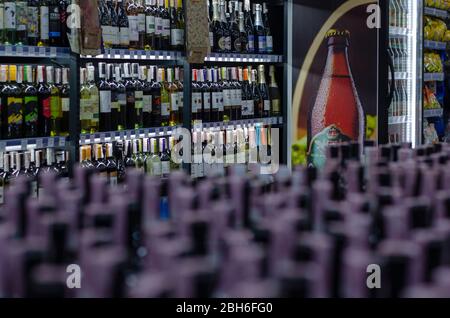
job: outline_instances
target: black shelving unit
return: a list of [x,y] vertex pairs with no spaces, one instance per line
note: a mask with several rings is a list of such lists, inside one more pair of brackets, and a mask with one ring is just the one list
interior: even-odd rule
[[[11,64],[36,64],[66,66],[70,67],[70,102],[69,137],[50,137],[8,140],[0,140],[0,151],[13,151],[51,147],[64,149],[69,152],[69,161],[70,173],[74,163],[79,162],[79,146],[111,140],[130,139],[138,135],[139,137],[164,136],[170,135],[175,128],[183,127],[191,131],[192,127],[191,116],[191,75],[193,64],[188,63],[184,52],[170,51],[146,51],[138,50],[106,49],[98,56],[81,55],[72,53],[69,48],[18,46],[0,46],[0,63]],[[79,118],[80,110],[80,67],[88,62],[138,62],[145,65],[179,66],[184,68],[184,91],[183,122],[181,126],[173,127],[152,127],[135,130],[100,132],[93,134],[81,134],[81,130]],[[236,65],[260,64],[275,65],[277,69],[277,82],[282,93],[282,117],[275,117],[227,122],[204,123],[202,127],[219,127],[224,128],[228,126],[252,124],[270,124],[281,129],[280,135],[282,146],[282,153],[280,157],[282,163],[287,163],[287,145],[288,141],[287,122],[287,67],[287,26],[285,17],[287,0],[268,1],[270,8],[275,50],[274,54],[227,54],[211,53],[205,59],[204,65],[228,65],[232,62]],[[183,164],[185,171],[190,171],[190,164]],[[283,34],[280,39],[276,37]]]

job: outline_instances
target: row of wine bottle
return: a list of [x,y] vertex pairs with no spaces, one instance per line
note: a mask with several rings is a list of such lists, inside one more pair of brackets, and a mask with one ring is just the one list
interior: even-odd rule
[[34,150],[22,152],[18,152],[0,153],[0,204],[4,204],[4,194],[9,185],[13,180],[22,176],[26,177],[30,181],[31,191],[30,195],[34,198],[38,197],[40,187],[38,182],[40,174],[50,171],[56,173],[62,178],[67,178],[68,174],[68,169],[67,162],[68,156],[66,152],[62,150],[55,150],[53,147],[40,150]]
[[69,93],[70,89],[69,82],[69,69],[50,66],[16,65],[0,65],[0,104],[1,108],[0,113],[0,130],[2,139],[30,137],[63,136],[68,135],[69,127],[69,114],[70,104]]
[[257,71],[250,66],[246,67],[230,67],[195,69],[192,72],[192,101],[191,105],[193,121],[211,122],[258,118],[281,116],[281,94],[276,79],[274,66],[270,66],[269,76],[271,81],[267,84],[266,80],[266,70],[264,65],[259,65]]
[[67,26],[67,16],[68,18],[67,8],[71,1],[65,0],[16,0],[12,1],[6,0],[0,0],[0,34],[0,43],[7,45],[53,46],[58,46],[65,47],[69,46],[67,34],[69,30]]
[[123,0],[101,0],[99,3],[99,19],[101,24],[103,45],[106,48],[115,48],[143,50],[184,50],[185,44],[185,25],[184,12],[182,0],[144,0]]
[[267,3],[253,3],[251,9],[250,0],[239,1],[237,0],[207,0],[209,8],[209,34],[211,51],[216,52],[227,53],[231,52],[238,53],[248,53],[271,54],[274,50]]
[[[242,297],[247,298],[298,297],[448,297],[450,222],[447,207],[450,200],[450,147],[441,144],[414,150],[404,145],[395,145],[367,148],[362,163],[359,157],[358,143],[329,147],[327,163],[324,170],[302,167],[291,173],[284,168],[272,179],[263,176],[247,175],[237,165],[225,178],[208,178],[195,184],[181,172],[172,173],[167,180],[144,175],[137,169],[129,170],[123,187],[109,187],[104,176],[92,175],[93,169],[76,167],[74,179],[69,182],[58,181],[54,173],[40,175],[43,196],[39,201],[31,197],[29,180],[19,177],[6,193],[6,206],[1,210],[0,225],[0,295],[8,297],[183,297]],[[70,263],[78,265],[83,272],[81,289],[66,288],[67,267]],[[380,265],[382,276],[378,288],[368,289],[368,266],[372,264]]]

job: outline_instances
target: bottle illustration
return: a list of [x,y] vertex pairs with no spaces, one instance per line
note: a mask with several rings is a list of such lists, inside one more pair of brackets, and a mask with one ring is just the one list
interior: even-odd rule
[[348,59],[348,53],[350,34],[348,30],[339,30],[331,29],[327,32],[326,37],[328,48],[328,55],[326,64],[321,81],[318,94],[316,98],[315,103],[309,114],[308,129],[308,160],[310,165],[320,168],[324,166],[326,157],[326,149],[328,145],[349,141],[351,140],[359,142],[362,148],[365,132],[365,116],[356,89]]

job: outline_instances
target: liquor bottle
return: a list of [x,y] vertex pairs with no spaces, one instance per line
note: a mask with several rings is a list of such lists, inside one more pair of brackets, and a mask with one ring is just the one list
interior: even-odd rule
[[137,18],[138,26],[138,33],[139,37],[138,46],[141,50],[145,48],[146,30],[146,19],[145,8],[143,4],[143,0],[136,0],[137,14],[138,20]]
[[172,50],[177,50],[182,51],[184,48],[185,39],[184,38],[184,33],[185,23],[182,4],[182,0],[172,0],[174,4],[177,3],[176,9],[173,5],[172,13],[173,11],[173,16],[171,28],[171,46]]
[[61,27],[59,7],[59,1],[57,0],[50,0],[49,5],[49,45],[52,46],[60,46],[61,44]]
[[183,122],[183,118],[184,100],[184,89],[183,82],[179,78],[183,76],[182,75],[180,71],[180,68],[176,67],[175,70],[175,80],[174,84],[176,85],[178,93],[178,119],[180,124],[184,123]]
[[27,13],[27,34],[28,38],[27,41],[28,45],[33,46],[37,46],[39,41],[39,0],[28,0]]
[[244,0],[244,13],[245,27],[245,31],[247,35],[247,52],[250,53],[254,53],[255,51],[255,38],[254,29],[251,11],[250,10],[250,0]]
[[[116,87],[117,93],[117,101],[118,105],[116,104],[112,104],[111,115],[113,124],[111,129],[120,131],[126,129],[127,123],[126,119],[127,113],[126,111],[127,107],[127,100],[125,84],[124,80],[122,80],[120,66],[116,65],[114,68],[115,80],[114,82]],[[115,100],[115,97],[112,97],[112,100]],[[114,90],[112,90],[113,95]]]
[[266,50],[266,30],[264,27],[262,19],[261,5],[256,3],[255,8],[255,16],[254,33],[256,38],[255,41],[255,51],[258,53],[262,54],[267,53]]
[[[67,14],[68,7],[69,5],[68,0],[59,0],[59,5],[60,25],[61,35],[60,42],[60,46],[63,47],[67,47],[69,46],[68,35],[68,29],[69,31],[67,24],[68,12]],[[118,33],[114,33],[112,34],[116,34]]]
[[271,100],[271,116],[281,116],[281,94],[278,86],[276,81],[275,72],[275,66],[271,65],[269,71],[270,82],[269,87],[269,93]]
[[163,77],[163,69],[154,67],[155,72],[156,70],[156,79],[157,80],[153,81],[152,88],[152,121],[153,125],[151,126],[157,127],[161,126],[162,119],[161,118],[162,112],[161,95],[162,85],[161,85]]
[[50,107],[51,103],[50,96],[50,91],[46,84],[44,80],[45,74],[45,67],[40,65],[37,68],[37,80],[38,84],[37,88],[38,92],[38,120],[39,136],[50,136],[50,120],[51,112]]
[[111,125],[112,121],[111,119],[112,99],[111,88],[109,83],[106,77],[106,68],[107,64],[102,62],[98,64],[98,69],[99,81],[98,85],[99,95],[100,110],[99,127],[100,131],[111,131],[112,129]]
[[129,24],[129,33],[130,41],[129,48],[132,49],[139,49],[139,35],[138,16],[137,7],[135,1],[136,0],[129,0],[127,3],[126,13],[127,13]]
[[16,42],[15,40],[16,45],[28,45],[27,41],[28,35],[27,30],[28,24],[27,17],[28,13],[27,6],[27,1],[25,0],[19,0],[17,1],[16,2]]
[[146,31],[145,46],[145,50],[154,50],[155,48],[156,41],[155,40],[155,28],[156,0],[145,0],[145,5],[146,5],[145,9],[146,21]]
[[199,70],[193,69],[192,70],[192,92],[191,107],[192,119],[193,123],[195,123],[200,120],[202,119],[202,95],[200,86],[203,84],[199,81],[198,76]]
[[213,23],[212,21],[213,37],[214,41],[213,50],[215,52],[226,52],[226,41],[225,32],[222,24],[220,18],[219,0],[213,0]]
[[[232,9],[230,15],[231,15],[230,26],[231,35],[232,51],[238,53],[242,52],[242,43],[240,31],[240,24],[239,19],[238,4],[239,3],[235,2],[235,6],[232,5]],[[231,5],[234,2],[230,2]]]
[[8,65],[0,65],[0,121],[0,136],[3,140],[7,135],[7,115],[6,106],[8,105],[7,96],[9,92],[8,73],[9,75]]
[[199,87],[201,92],[202,108],[202,121],[206,122],[210,122],[211,120],[211,96],[210,87],[211,81],[210,73],[208,69],[203,69],[201,70],[200,71],[200,78]]
[[[61,129],[61,125],[62,111],[60,93],[59,89],[56,87],[54,79],[54,71],[55,71],[53,66],[46,66],[46,82],[50,95],[50,136],[59,136]],[[59,72],[60,70],[58,67],[57,69]]]
[[143,92],[143,83],[141,79],[143,75],[140,72],[140,68],[138,63],[133,63],[132,68],[133,84],[135,88],[135,94],[134,113],[133,118],[134,116],[134,129],[143,128],[143,108],[144,104],[143,97],[144,93]]
[[268,8],[267,3],[263,2],[263,24],[265,29],[266,45],[266,53],[271,54],[273,53],[273,38],[271,32],[270,24],[270,20],[268,14]]
[[24,112],[23,116],[24,118],[24,136],[28,138],[38,136],[38,104],[37,89],[34,84],[33,67],[26,64],[24,72],[24,84],[23,88]]
[[169,0],[164,0],[164,7],[161,7],[162,9],[160,17],[161,17],[162,28],[161,41],[161,45],[160,49],[163,50],[169,50],[171,41],[170,36],[170,21],[169,4]]
[[170,124],[170,114],[171,110],[170,99],[170,94],[168,89],[167,74],[166,74],[164,69],[162,69],[162,73],[161,94],[161,126],[169,126]]
[[131,74],[130,63],[123,63],[123,75],[124,83],[126,91],[126,129],[134,129],[134,123],[135,115],[134,117],[135,109],[135,86]]
[[154,11],[155,19],[155,46],[153,49],[157,50],[161,50],[162,48],[163,23],[162,19],[162,17],[164,9],[164,0],[157,0],[157,5]]
[[41,0],[39,4],[40,5],[39,10],[39,18],[40,32],[40,36],[38,44],[38,46],[48,46],[49,44],[49,1],[51,0]]
[[168,177],[170,173],[170,160],[171,162],[169,151],[167,144],[167,139],[164,137],[159,139],[160,160],[161,162],[161,176],[164,177]]
[[242,118],[245,119],[253,118],[254,114],[254,106],[252,94],[251,81],[251,69],[249,68],[244,68],[243,71],[242,94]]
[[12,45],[16,43],[16,30],[17,26],[16,15],[16,2],[14,1],[5,1],[4,6],[4,20],[5,38],[4,43],[7,45]]
[[69,136],[69,125],[70,103],[70,96],[69,73],[69,68],[62,68],[62,84],[60,89],[61,103],[62,116],[61,123],[61,136]]
[[266,83],[264,65],[259,65],[258,70],[258,88],[262,102],[262,108],[260,112],[261,117],[269,117],[271,112],[271,104],[270,99],[269,90]]
[[123,0],[117,0],[117,12],[119,28],[119,37],[120,45],[119,43],[120,48],[127,49],[129,48],[130,44],[130,29],[129,20],[124,7],[124,3]]
[[153,78],[154,71],[152,66],[147,70],[146,66],[140,66],[140,70],[141,78],[143,93],[143,121],[142,125],[147,128],[152,126],[152,87],[154,79]]
[[310,113],[310,124],[308,136],[308,155],[309,163],[316,167],[323,167],[326,161],[324,144],[342,142],[351,140],[359,142],[361,150],[364,139],[365,129],[365,116],[355,86],[348,60],[349,32],[341,30],[328,30],[326,37],[328,45],[328,55],[326,64],[320,85],[319,94],[313,107]]
[[223,33],[223,37],[225,42],[224,47],[225,45],[224,52],[231,52],[232,48],[231,37],[230,26],[229,28],[228,22],[226,18],[226,9],[225,0],[220,0],[220,19],[222,27]]
[[99,6],[98,11],[99,9],[99,19],[102,32],[103,47],[106,48],[112,48],[113,46],[113,41],[112,24],[111,13],[108,7],[108,2],[110,1],[105,0],[107,1],[99,1],[98,6]]
[[22,84],[23,66],[9,65],[9,89],[6,96],[7,96],[7,138],[21,138],[23,135],[23,104],[21,84]]
[[169,125],[171,126],[175,126],[179,124],[179,111],[178,107],[179,103],[178,96],[179,98],[178,89],[178,88],[174,82],[174,72],[173,68],[168,68],[167,71],[167,88],[170,98],[170,116]]
[[150,156],[147,158],[146,163],[146,173],[152,176],[160,176],[161,174],[161,162],[160,158],[158,154],[158,144],[156,139],[154,138],[150,138]]

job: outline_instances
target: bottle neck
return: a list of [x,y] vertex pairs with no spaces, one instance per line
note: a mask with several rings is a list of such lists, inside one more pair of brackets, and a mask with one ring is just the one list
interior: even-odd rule
[[346,45],[340,45],[330,45],[328,48],[328,54],[326,67],[324,73],[325,76],[343,77],[347,77],[351,76],[348,58],[348,50]]
[[217,3],[213,3],[213,21],[220,21],[219,7]]
[[263,25],[262,20],[262,16],[261,11],[258,7],[256,10],[255,17],[255,23],[254,21],[255,26],[261,26]]

